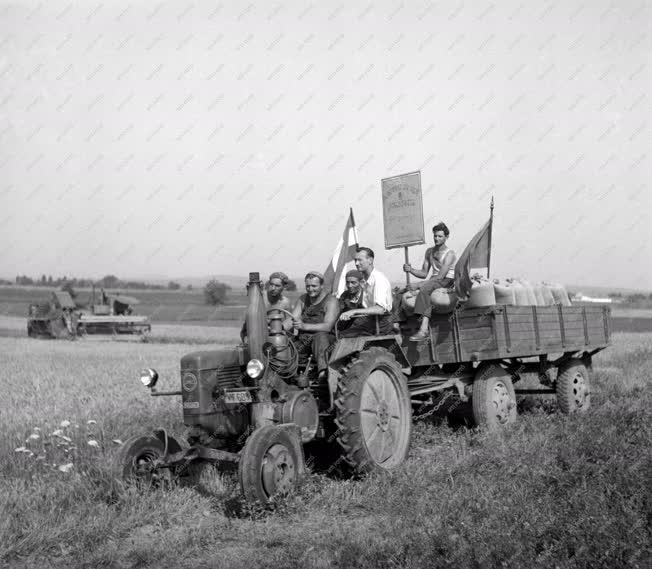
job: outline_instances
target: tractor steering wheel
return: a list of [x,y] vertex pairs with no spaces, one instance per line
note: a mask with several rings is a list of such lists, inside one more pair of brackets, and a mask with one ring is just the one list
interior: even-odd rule
[[294,320],[294,315],[288,311],[284,309],[276,308],[274,308],[267,311],[266,314],[267,315],[269,316],[272,312],[276,312],[276,311],[285,313],[286,314],[292,319]]

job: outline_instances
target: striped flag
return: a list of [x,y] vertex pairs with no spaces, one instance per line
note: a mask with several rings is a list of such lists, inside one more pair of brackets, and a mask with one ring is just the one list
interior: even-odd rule
[[324,286],[326,290],[329,290],[338,297],[345,290],[345,275],[347,270],[354,268],[353,262],[358,246],[358,240],[357,231],[354,220],[352,207],[343,232],[339,240],[329,264],[324,272]]
[[472,284],[471,275],[477,272],[489,272],[491,249],[491,234],[493,218],[491,216],[489,220],[473,238],[457,261],[455,267],[454,276],[456,292],[461,301],[468,299]]

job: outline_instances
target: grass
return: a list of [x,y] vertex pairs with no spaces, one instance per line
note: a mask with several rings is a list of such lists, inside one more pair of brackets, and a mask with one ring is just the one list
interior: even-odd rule
[[[0,418],[0,478],[4,490],[0,495],[0,560],[14,567],[245,567],[249,569],[261,567],[644,567],[649,559],[650,395],[647,370],[652,356],[652,334],[616,333],[613,346],[595,357],[593,407],[585,416],[567,417],[538,407],[520,416],[517,424],[498,436],[463,428],[454,431],[444,424],[416,423],[410,460],[391,476],[339,481],[314,472],[301,490],[268,513],[246,508],[234,516],[234,504],[238,505],[236,480],[211,469],[205,471],[199,488],[174,488],[142,493],[113,483],[108,463],[120,440],[161,426],[181,434],[180,407],[176,398],[151,398],[138,382],[138,370],[149,365],[159,369],[161,389],[178,389],[178,360],[183,354],[207,344],[112,343],[37,341],[21,338],[0,338],[0,351],[5,355],[0,378],[3,400]],[[170,342],[179,331],[172,327],[167,331]],[[21,445],[35,453],[15,452]],[[58,469],[72,463],[68,473]]]

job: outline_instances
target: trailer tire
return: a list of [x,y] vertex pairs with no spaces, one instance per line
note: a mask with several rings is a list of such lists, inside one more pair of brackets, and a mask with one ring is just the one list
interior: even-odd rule
[[588,370],[581,359],[574,358],[560,366],[556,383],[556,395],[559,408],[562,413],[567,414],[587,411],[590,406],[590,383]]
[[342,370],[335,396],[337,441],[343,451],[342,458],[355,474],[390,471],[400,466],[406,459],[409,451],[412,422],[411,401],[406,379],[398,362],[388,350],[376,346],[364,350]]
[[277,496],[287,494],[298,485],[302,469],[303,456],[299,456],[296,445],[292,442],[292,435],[282,428],[270,425],[259,428],[249,436],[242,451],[239,466],[239,475],[242,492],[246,500],[266,505]]
[[473,417],[477,426],[489,429],[498,429],[516,421],[517,415],[516,397],[510,375],[500,366],[496,364],[489,364],[478,369],[472,387],[472,403]]

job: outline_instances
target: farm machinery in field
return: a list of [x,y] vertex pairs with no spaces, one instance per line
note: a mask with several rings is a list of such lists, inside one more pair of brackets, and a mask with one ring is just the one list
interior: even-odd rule
[[[336,339],[330,354],[327,377],[321,379],[310,359],[301,362],[282,323],[288,314],[276,309],[265,313],[259,273],[250,273],[248,285],[247,342],[234,347],[189,353],[180,360],[180,390],[157,391],[158,372],[147,368],[140,378],[153,396],[180,396],[187,433],[183,444],[163,429],[128,439],[114,456],[114,475],[120,479],[153,482],[190,476],[196,465],[211,463],[221,468],[237,468],[244,497],[265,503],[290,490],[305,476],[304,445],[319,446],[331,460],[331,466],[356,474],[391,471],[401,466],[408,456],[413,415],[427,416],[433,409],[466,407],[478,426],[490,429],[503,428],[517,419],[516,394],[555,394],[562,413],[583,412],[589,407],[591,356],[608,345],[610,337],[610,315],[607,307],[532,306],[528,307],[499,305],[468,309],[458,308],[451,314],[432,316],[429,341],[416,343],[407,340],[418,328],[416,316],[406,320],[397,334]],[[527,373],[540,379],[538,389],[515,389]]]
[[49,301],[29,304],[27,330],[29,337],[73,339],[85,335],[116,335],[133,334],[142,335],[152,330],[148,317],[134,315],[132,306],[139,303],[137,299],[122,295],[105,294],[103,290],[96,303],[94,288],[88,307],[80,307],[76,304],[68,291],[54,291]]

